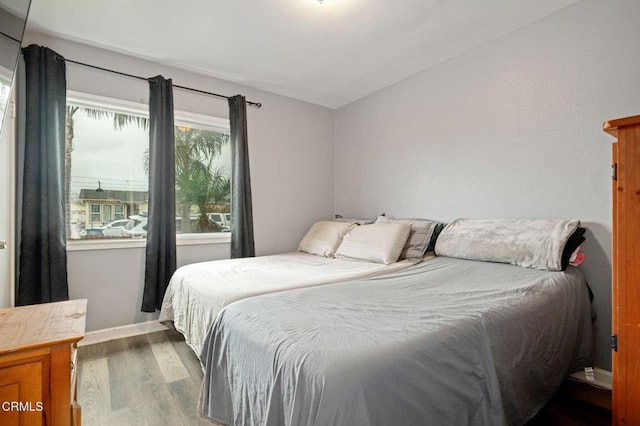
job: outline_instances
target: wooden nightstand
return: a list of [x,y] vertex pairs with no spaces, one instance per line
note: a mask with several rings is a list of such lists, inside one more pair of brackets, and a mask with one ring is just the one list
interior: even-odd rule
[[566,379],[558,392],[546,405],[526,426],[611,426],[611,390],[596,387],[586,382],[570,379]]
[[69,301],[0,309],[0,425],[80,425],[80,408],[77,403],[76,392],[76,364],[77,342],[84,337],[87,300],[83,299]]

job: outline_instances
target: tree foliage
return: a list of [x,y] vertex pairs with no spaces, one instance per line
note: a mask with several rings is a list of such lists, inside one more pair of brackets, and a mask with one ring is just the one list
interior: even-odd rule
[[129,125],[134,125],[144,130],[148,129],[149,123],[149,119],[145,117],[117,113],[103,110],[99,110],[87,108],[83,108],[88,117],[95,119],[111,119],[115,130],[120,130]]
[[198,231],[205,231],[220,230],[208,220],[206,208],[207,204],[229,202],[230,190],[230,181],[221,168],[212,167],[214,158],[220,155],[223,146],[229,143],[229,136],[221,133],[196,128],[177,126],[175,134],[176,175],[176,199],[182,206],[182,232],[190,232],[190,208],[192,204],[198,206]]

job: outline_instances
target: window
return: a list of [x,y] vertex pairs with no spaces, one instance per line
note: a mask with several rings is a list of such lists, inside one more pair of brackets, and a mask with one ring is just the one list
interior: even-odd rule
[[91,204],[90,207],[90,221],[91,225],[95,224],[99,224],[101,220],[101,210],[100,205],[96,204]]
[[[101,99],[94,100],[69,94],[67,108],[67,149],[71,147],[70,163],[66,164],[68,179],[65,186],[69,209],[66,213],[68,220],[68,240],[145,238],[147,230],[148,196],[148,118],[139,106]],[[176,230],[179,234],[228,232],[230,228],[230,152],[227,120],[176,112],[175,142],[176,160],[176,185],[174,189],[176,202]],[[127,220],[125,225],[115,222]]]
[[117,220],[121,220],[125,218],[125,212],[124,205],[120,204],[114,206],[114,219]]

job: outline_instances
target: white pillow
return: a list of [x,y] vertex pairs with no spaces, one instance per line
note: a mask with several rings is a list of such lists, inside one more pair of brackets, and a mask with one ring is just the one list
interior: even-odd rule
[[344,235],[354,224],[349,222],[320,221],[313,224],[305,236],[299,244],[298,251],[328,257],[334,257],[337,249],[341,242]]
[[398,259],[403,249],[409,235],[411,228],[410,224],[397,222],[395,223],[377,223],[353,227],[346,233],[336,253],[336,257],[365,260],[373,262],[388,264],[395,263]]
[[424,219],[397,219],[392,217],[380,216],[376,219],[376,223],[409,223],[411,231],[399,258],[402,260],[406,259],[421,260],[427,250],[438,222]]
[[436,255],[441,256],[506,263],[537,269],[552,271],[562,271],[562,254],[567,241],[580,225],[580,220],[515,219],[456,219],[448,224],[440,234],[436,243]]

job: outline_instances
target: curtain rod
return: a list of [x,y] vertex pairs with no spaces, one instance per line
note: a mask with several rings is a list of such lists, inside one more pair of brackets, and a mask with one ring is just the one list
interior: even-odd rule
[[[149,81],[149,79],[144,77],[139,76],[118,71],[102,67],[81,62],[61,57],[66,62],[68,62],[79,65],[91,68],[124,76],[141,80]],[[220,98],[228,99],[231,97],[227,96],[202,90],[179,85],[173,85],[173,87],[184,90],[193,92],[212,96]],[[257,108],[261,108],[262,104],[258,102],[244,101],[249,105],[253,106]]]

